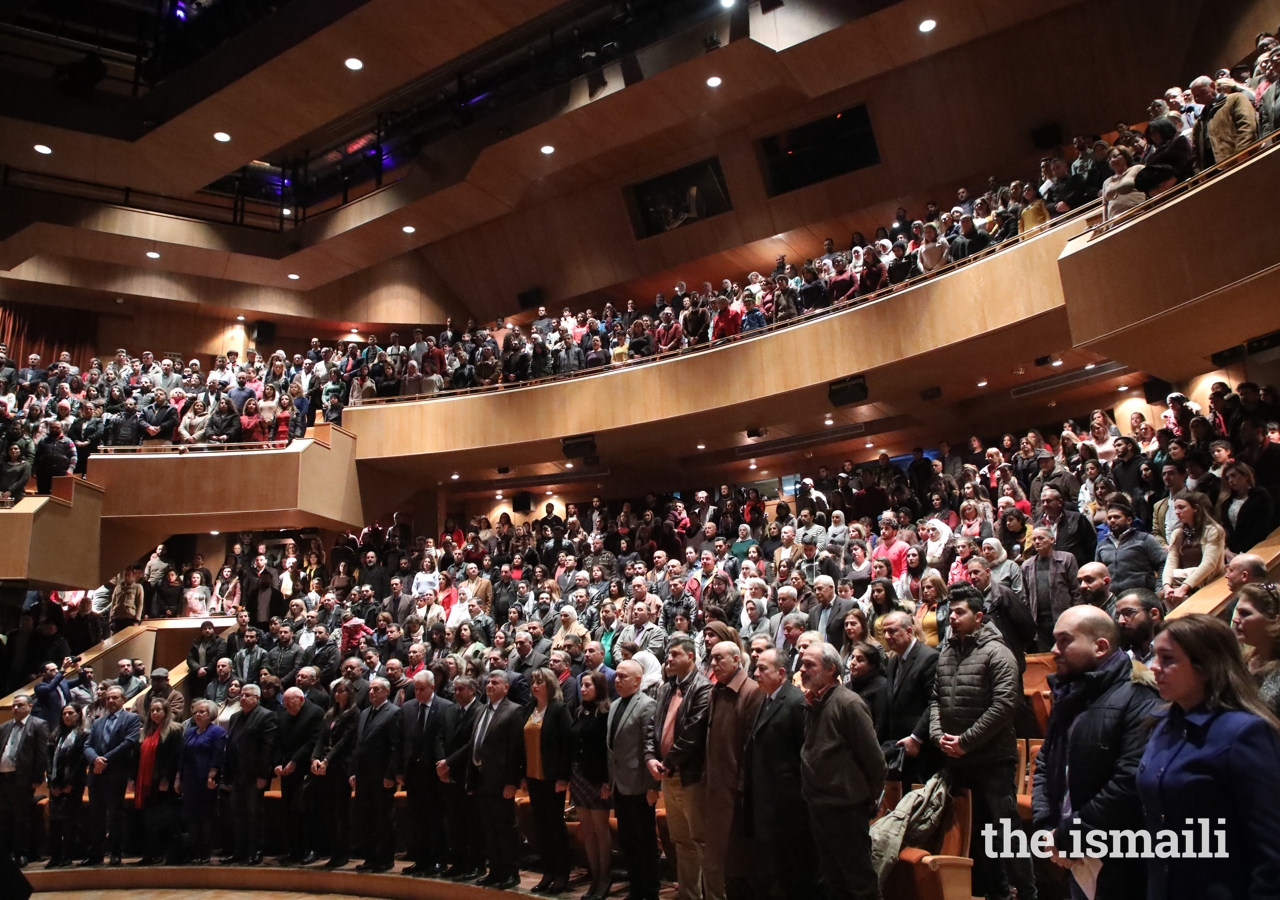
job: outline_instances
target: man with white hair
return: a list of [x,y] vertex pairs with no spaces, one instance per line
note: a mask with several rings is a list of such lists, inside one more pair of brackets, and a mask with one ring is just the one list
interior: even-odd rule
[[295,686],[284,691],[282,707],[277,714],[277,733],[275,745],[275,764],[273,772],[280,782],[286,849],[286,853],[282,860],[283,864],[303,864],[307,851],[308,836],[313,833],[307,814],[298,810],[297,799],[309,767],[310,759],[322,727],[323,713],[321,708],[308,700],[303,690]]
[[816,604],[810,608],[809,614],[808,629],[819,632],[828,643],[838,646],[843,642],[843,617],[854,608],[855,602],[852,598],[836,596],[836,588],[834,580],[827,574],[816,576],[813,585]]
[[272,778],[278,725],[277,715],[260,705],[261,691],[257,684],[247,683],[241,687],[240,709],[231,716],[227,729],[227,739],[222,782],[231,786],[230,801],[234,824],[234,849],[232,855],[221,860],[222,865],[239,864],[254,866],[262,863],[263,819],[263,795]]
[[437,875],[445,869],[445,844],[439,813],[442,800],[436,764],[445,757],[444,742],[445,712],[454,704],[435,694],[435,680],[432,671],[423,669],[415,674],[412,681],[413,695],[400,709],[400,744],[402,749],[397,779],[407,792],[409,808],[418,812],[409,820],[408,853],[413,862],[402,873],[417,877]]
[[657,792],[659,785],[645,766],[645,736],[656,704],[653,699],[641,691],[643,667],[633,659],[618,663],[615,681],[618,697],[610,707],[607,724],[607,747],[611,792],[618,822],[618,836],[633,896],[637,900],[657,900],[659,889],[658,853],[654,804],[649,799],[649,795]]

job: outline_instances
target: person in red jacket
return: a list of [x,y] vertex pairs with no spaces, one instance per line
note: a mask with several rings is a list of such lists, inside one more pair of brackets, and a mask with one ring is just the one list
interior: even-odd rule
[[716,298],[717,311],[712,329],[712,339],[716,340],[734,336],[740,333],[742,317],[741,313],[730,308],[729,298],[723,295]]

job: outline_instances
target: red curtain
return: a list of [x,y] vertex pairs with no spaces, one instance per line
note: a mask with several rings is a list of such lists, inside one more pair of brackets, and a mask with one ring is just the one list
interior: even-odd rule
[[98,313],[77,309],[10,303],[0,304],[0,342],[7,346],[7,355],[17,369],[24,367],[30,354],[34,353],[40,356],[42,366],[47,367],[56,361],[63,351],[70,352],[72,364],[84,371],[94,356],[98,331]]

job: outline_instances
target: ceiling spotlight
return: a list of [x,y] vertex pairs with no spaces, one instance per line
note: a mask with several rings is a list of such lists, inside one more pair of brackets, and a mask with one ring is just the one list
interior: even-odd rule
[[43,144],[36,144],[33,148],[36,152],[42,155],[48,155],[52,153],[52,149],[48,146]]
[[1054,367],[1059,367],[1063,365],[1063,360],[1060,358],[1054,358],[1050,364]]
[[545,492],[547,496],[552,496],[553,494],[553,492],[549,490]]
[[459,473],[455,472],[450,476],[452,481],[453,480],[458,480],[460,476],[459,477]]
[[291,216],[292,212],[291,208],[286,207],[281,210],[282,216]]
[[503,499],[503,496],[501,492],[497,492],[495,499],[499,500]]
[[231,136],[225,132],[220,131],[213,134],[215,140],[221,143],[225,143],[231,141]]
[[712,76],[707,79],[706,83],[708,87],[715,88],[722,84],[722,79],[718,76]]
[[160,253],[155,251],[148,251],[146,254],[147,257],[151,259],[160,259]]
[[749,464],[749,469],[754,471],[757,467],[757,465],[753,462]]
[[362,69],[364,64],[360,59],[352,57],[345,60],[344,64],[350,71],[358,71]]
[[872,449],[874,446],[873,442],[867,442],[865,446],[868,449]]
[[702,450],[706,449],[706,445],[702,443],[697,444],[697,450]]
[[569,468],[569,469],[573,468],[573,463],[571,462],[566,462],[565,464],[565,468]]
[[1057,402],[1052,400],[1048,402],[1047,406],[1050,408],[1056,407],[1057,403]]
[[1092,370],[1096,365],[1097,364],[1091,362],[1087,364],[1084,366],[1085,370]]
[[359,329],[354,327],[350,329],[350,330],[352,334],[357,334]]
[[300,279],[300,275],[293,273],[289,273],[287,277],[291,280],[295,280],[295,281]]
[[208,533],[212,536],[218,536],[220,532],[215,530],[216,531],[211,531]]
[[833,425],[834,423],[833,419],[828,418],[824,420],[824,425],[829,426]]
[[555,147],[551,145],[543,145],[540,149],[541,153],[545,155],[552,155],[555,151]]
[[238,315],[237,317],[237,321],[241,321],[241,322],[245,321],[245,316],[243,315]]
[[928,33],[935,29],[937,24],[935,20],[931,19],[926,19],[921,22],[918,27],[919,31],[923,33]]
[[988,382],[985,378],[977,381],[977,387],[981,388],[987,386]]
[[411,234],[415,233],[416,229],[413,225],[407,225],[402,227],[402,231],[407,234]]
[[727,9],[732,8],[735,4],[735,0],[720,0],[720,4],[722,8]]
[[1128,390],[1129,389],[1128,385],[1120,385],[1118,388],[1119,391],[1123,392]]

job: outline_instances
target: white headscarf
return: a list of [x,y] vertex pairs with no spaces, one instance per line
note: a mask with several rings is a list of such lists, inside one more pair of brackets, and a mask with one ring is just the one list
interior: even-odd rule
[[938,540],[926,540],[926,553],[927,559],[937,559],[941,557],[952,536],[952,530],[947,524],[938,519],[931,519],[928,524],[939,534]]

